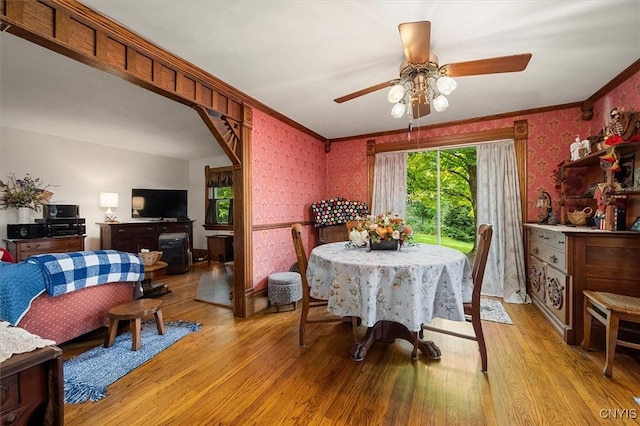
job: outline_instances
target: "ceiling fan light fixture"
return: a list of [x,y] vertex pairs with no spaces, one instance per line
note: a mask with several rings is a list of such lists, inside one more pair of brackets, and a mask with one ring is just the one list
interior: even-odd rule
[[388,96],[388,101],[395,104],[404,98],[406,90],[403,84],[394,84],[389,91]]
[[456,89],[457,85],[456,81],[452,77],[446,76],[442,76],[437,79],[436,85],[439,92],[444,95],[449,95],[452,91]]
[[448,108],[449,104],[447,98],[441,94],[433,98],[432,104],[433,104],[434,109],[438,112],[442,112],[446,110]]
[[405,113],[407,108],[406,107],[406,103],[402,100],[398,101],[393,107],[391,111],[391,115],[395,118],[401,118]]

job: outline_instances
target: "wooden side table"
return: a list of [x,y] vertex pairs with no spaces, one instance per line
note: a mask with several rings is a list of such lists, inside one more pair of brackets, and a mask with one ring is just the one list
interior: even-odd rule
[[154,282],[153,279],[165,274],[168,263],[163,261],[157,261],[156,263],[150,266],[145,266],[145,275],[143,283],[142,282],[144,296],[156,296],[168,293],[169,289],[167,285],[159,282]]

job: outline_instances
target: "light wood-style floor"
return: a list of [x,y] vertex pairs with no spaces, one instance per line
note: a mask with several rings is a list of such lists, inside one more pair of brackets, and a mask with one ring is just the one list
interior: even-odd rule
[[[65,425],[458,425],[547,425],[640,424],[640,406],[632,397],[640,397],[640,356],[617,355],[612,381],[602,375],[604,352],[585,352],[581,348],[566,345],[532,305],[504,304],[515,325],[484,322],[488,353],[488,373],[481,373],[479,354],[475,342],[438,334],[427,335],[443,349],[441,361],[431,361],[423,356],[416,363],[410,360],[411,345],[403,340],[389,345],[376,343],[362,363],[350,360],[351,332],[339,323],[308,324],[308,348],[298,346],[299,310],[275,313],[269,308],[249,319],[234,318],[229,309],[193,300],[201,273],[212,267],[205,263],[197,264],[188,274],[163,277],[173,292],[162,297],[164,320],[190,320],[202,323],[200,331],[187,336],[109,387],[108,396],[100,401],[65,406]],[[102,343],[104,331],[61,346],[65,359]],[[449,323],[461,329],[471,328],[467,323]]]

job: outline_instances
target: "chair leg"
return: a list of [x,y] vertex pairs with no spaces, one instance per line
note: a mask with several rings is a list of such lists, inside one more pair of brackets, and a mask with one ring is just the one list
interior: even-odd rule
[[612,312],[608,312],[606,328],[606,359],[603,371],[604,375],[609,378],[612,378],[612,372],[613,362],[615,355],[616,345],[619,327],[619,318],[618,314]]
[[275,303],[274,305],[275,305],[276,312],[279,313],[280,311],[280,307],[279,303]]
[[486,348],[480,315],[479,311],[474,310],[472,314],[472,323],[478,344],[481,358],[482,369],[483,373],[487,371],[487,353]]
[[307,317],[309,309],[309,305],[307,300],[303,300],[302,307],[300,323],[299,330],[299,341],[300,347],[305,347],[304,337],[307,320]]
[[351,319],[353,338],[354,342],[357,342],[358,340],[357,325],[358,327],[358,317],[352,315]]
[[417,356],[419,337],[419,333],[417,332],[413,332],[413,341],[412,360],[414,361],[418,360],[418,354]]
[[583,340],[581,346],[584,350],[588,350],[590,348],[592,321],[593,318],[591,314],[588,310],[591,304],[589,298],[585,296],[583,305],[584,307],[584,317]]

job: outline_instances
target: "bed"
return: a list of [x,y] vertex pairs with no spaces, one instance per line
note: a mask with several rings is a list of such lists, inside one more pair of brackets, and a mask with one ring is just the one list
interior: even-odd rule
[[112,250],[99,250],[58,254],[36,255],[16,264],[0,262],[0,318],[5,320],[43,338],[52,340],[59,344],[63,343],[108,324],[108,309],[124,302],[132,300],[141,295],[141,282],[144,277],[144,265],[136,255]]

